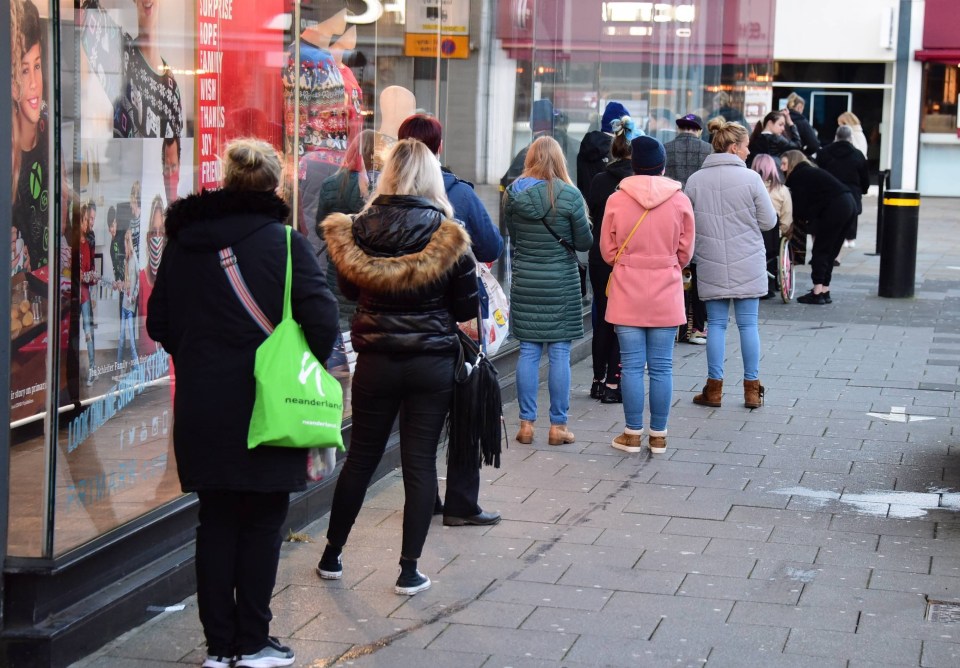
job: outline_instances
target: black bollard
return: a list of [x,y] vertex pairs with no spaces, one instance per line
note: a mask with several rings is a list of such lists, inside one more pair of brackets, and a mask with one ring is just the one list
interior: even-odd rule
[[920,193],[916,191],[896,190],[887,190],[882,200],[883,220],[882,252],[880,262],[878,296],[888,298],[914,297]]

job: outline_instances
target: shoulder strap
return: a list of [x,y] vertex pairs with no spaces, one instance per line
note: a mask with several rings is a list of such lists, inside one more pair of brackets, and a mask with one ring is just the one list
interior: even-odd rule
[[[238,261],[231,247],[226,247],[218,252],[220,263],[234,292],[244,308],[260,328],[269,336],[274,331],[274,326],[265,315],[254,298],[244,280],[238,266]],[[292,276],[290,257],[291,253],[290,248],[291,227],[286,226],[287,263],[286,261],[284,304],[283,318],[290,317],[290,295]]]
[[558,235],[554,229],[546,222],[546,216],[540,219],[543,224],[553,237],[567,250],[572,253],[576,254],[576,250],[570,242]]
[[646,216],[649,212],[649,209],[646,209],[640,218],[634,226],[632,230],[623,243],[620,247],[614,259],[614,264],[615,266],[619,258],[624,251],[626,246],[629,242],[636,231]]

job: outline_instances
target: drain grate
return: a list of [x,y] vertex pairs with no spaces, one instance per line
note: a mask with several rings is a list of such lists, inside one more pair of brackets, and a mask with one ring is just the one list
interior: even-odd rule
[[928,598],[927,602],[926,621],[942,624],[960,624],[960,602],[939,601]]

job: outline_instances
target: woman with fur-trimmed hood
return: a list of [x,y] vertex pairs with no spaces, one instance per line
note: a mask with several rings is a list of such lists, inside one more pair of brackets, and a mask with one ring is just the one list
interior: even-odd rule
[[383,453],[394,421],[400,414],[400,446],[405,495],[400,573],[394,592],[411,596],[430,587],[430,579],[416,569],[427,536],[437,491],[436,451],[452,395],[456,360],[460,349],[456,323],[478,316],[478,292],[475,263],[470,251],[470,238],[464,227],[452,219],[452,208],[445,193],[439,162],[422,141],[407,139],[392,145],[372,201],[353,219],[343,214],[332,214],[321,224],[330,259],[336,267],[341,293],[358,303],[351,327],[351,342],[358,355],[352,383],[353,428],[348,456],[337,482],[327,536],[328,543],[316,570],[322,579],[341,579],[341,552],[362,505],[368,485]]

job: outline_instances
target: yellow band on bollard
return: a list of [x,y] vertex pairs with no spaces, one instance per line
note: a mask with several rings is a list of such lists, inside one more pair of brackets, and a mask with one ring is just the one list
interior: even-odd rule
[[920,206],[920,199],[884,198],[883,203],[886,206],[918,207]]

